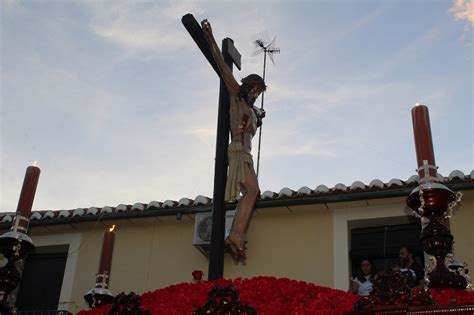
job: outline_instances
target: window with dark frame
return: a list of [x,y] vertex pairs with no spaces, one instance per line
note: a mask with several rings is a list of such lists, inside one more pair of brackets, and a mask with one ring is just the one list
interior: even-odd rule
[[370,226],[362,227],[355,227],[350,229],[350,255],[352,275],[356,273],[359,264],[361,259],[368,258],[372,260],[378,271],[388,271],[392,262],[399,258],[399,250],[402,245],[407,245],[413,249],[415,260],[423,266],[424,264],[424,255],[419,240],[421,229],[421,223],[417,220],[409,220],[414,222],[410,222],[398,224],[383,224],[383,220],[379,220],[380,225],[376,225],[376,221],[371,222]]
[[16,301],[16,307],[19,314],[33,314],[37,315],[58,313],[58,307],[67,258],[68,249],[69,245],[56,245],[54,246],[46,246],[36,247],[34,251],[27,256],[24,266],[21,280]]

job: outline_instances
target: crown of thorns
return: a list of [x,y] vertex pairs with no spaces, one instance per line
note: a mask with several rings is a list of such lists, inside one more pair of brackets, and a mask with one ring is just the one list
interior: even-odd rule
[[252,85],[259,87],[262,91],[265,91],[267,86],[266,86],[264,81],[259,75],[255,74],[251,74],[241,80],[242,83]]

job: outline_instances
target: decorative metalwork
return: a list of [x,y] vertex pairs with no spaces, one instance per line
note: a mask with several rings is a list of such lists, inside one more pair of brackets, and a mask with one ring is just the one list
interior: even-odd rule
[[431,305],[436,304],[427,290],[411,290],[407,284],[407,276],[399,272],[396,273],[382,274],[378,274],[375,279],[373,285],[373,289],[369,296],[364,296],[354,304],[354,310],[358,312],[370,312],[376,307],[391,306],[400,305],[398,306],[421,305]]
[[100,287],[96,287],[88,291],[84,296],[84,298],[88,304],[90,308],[93,308],[101,306],[107,304],[111,304],[114,298],[114,297],[111,291],[107,288]]
[[132,292],[128,295],[123,292],[114,297],[111,308],[108,315],[151,315],[150,311],[143,311],[140,307],[140,296]]
[[428,268],[428,273],[426,279],[429,287],[438,288],[446,288],[465,289],[468,285],[468,278],[461,274],[461,270],[458,274],[449,270],[445,262],[448,255],[452,252],[453,236],[450,232],[448,220],[453,213],[455,206],[461,201],[461,195],[453,192],[444,185],[436,182],[430,182],[422,184],[413,190],[407,199],[407,205],[427,224],[423,229],[420,235],[420,240],[423,250],[430,255],[434,256],[434,264]]
[[0,269],[0,314],[4,315],[13,314],[15,309],[10,305],[9,296],[12,291],[18,286],[21,278],[21,274],[17,267],[17,262],[23,260],[34,247],[33,243],[30,237],[23,233],[14,231],[10,231],[0,235],[0,252],[8,262]]
[[449,271],[457,275],[461,276],[465,278],[467,283],[466,290],[470,290],[470,291],[474,290],[474,287],[468,274],[469,270],[466,262],[460,262],[455,260],[453,254],[448,254],[445,260],[445,264],[448,268]]
[[191,314],[195,315],[216,314],[221,315],[242,314],[253,315],[258,312],[247,304],[242,304],[239,300],[239,293],[231,284],[223,288],[217,285],[209,292],[207,304],[203,307],[199,308]]

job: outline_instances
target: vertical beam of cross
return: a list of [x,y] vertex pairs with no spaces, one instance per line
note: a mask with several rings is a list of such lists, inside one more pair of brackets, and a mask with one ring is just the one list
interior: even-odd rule
[[[209,268],[208,279],[213,280],[223,277],[224,263],[224,247],[226,210],[224,201],[228,162],[227,157],[227,151],[229,140],[229,134],[230,122],[229,118],[230,100],[229,93],[225,85],[223,80],[220,80],[219,101],[217,129],[216,144],[215,169],[214,178],[212,227],[209,258]],[[228,52],[230,46],[234,46],[231,38],[225,38],[222,42],[222,52],[226,63],[232,71],[233,65],[232,58]]]
[[[225,227],[226,208],[224,199],[228,165],[227,156],[227,151],[229,140],[229,131],[230,125],[229,118],[230,98],[229,93],[222,79],[220,81],[219,100],[217,130],[214,183],[211,242],[210,245],[208,279],[211,280],[222,278],[224,269],[224,249]],[[220,72],[213,58],[208,44],[205,38],[202,30],[198,23],[190,13],[182,17],[182,22],[206,58],[220,77]],[[240,70],[241,68],[241,56],[233,44],[232,38],[225,38],[222,42],[222,54],[227,65],[232,72],[233,64]]]

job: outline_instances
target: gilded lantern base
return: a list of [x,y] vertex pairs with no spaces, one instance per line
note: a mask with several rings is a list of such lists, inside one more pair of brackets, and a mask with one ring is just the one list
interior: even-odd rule
[[465,289],[468,284],[466,278],[449,270],[445,262],[448,255],[452,252],[453,236],[450,232],[448,219],[453,208],[457,202],[457,195],[447,187],[439,183],[425,183],[414,189],[407,199],[407,204],[417,215],[421,216],[422,220],[429,223],[423,229],[420,235],[420,240],[423,250],[430,255],[434,256],[436,263],[434,267],[428,270],[426,278],[428,286],[432,288],[446,288]]
[[97,287],[92,289],[85,294],[84,297],[90,308],[100,307],[100,306],[108,304],[111,304],[114,298],[114,296],[111,291],[106,288]]

